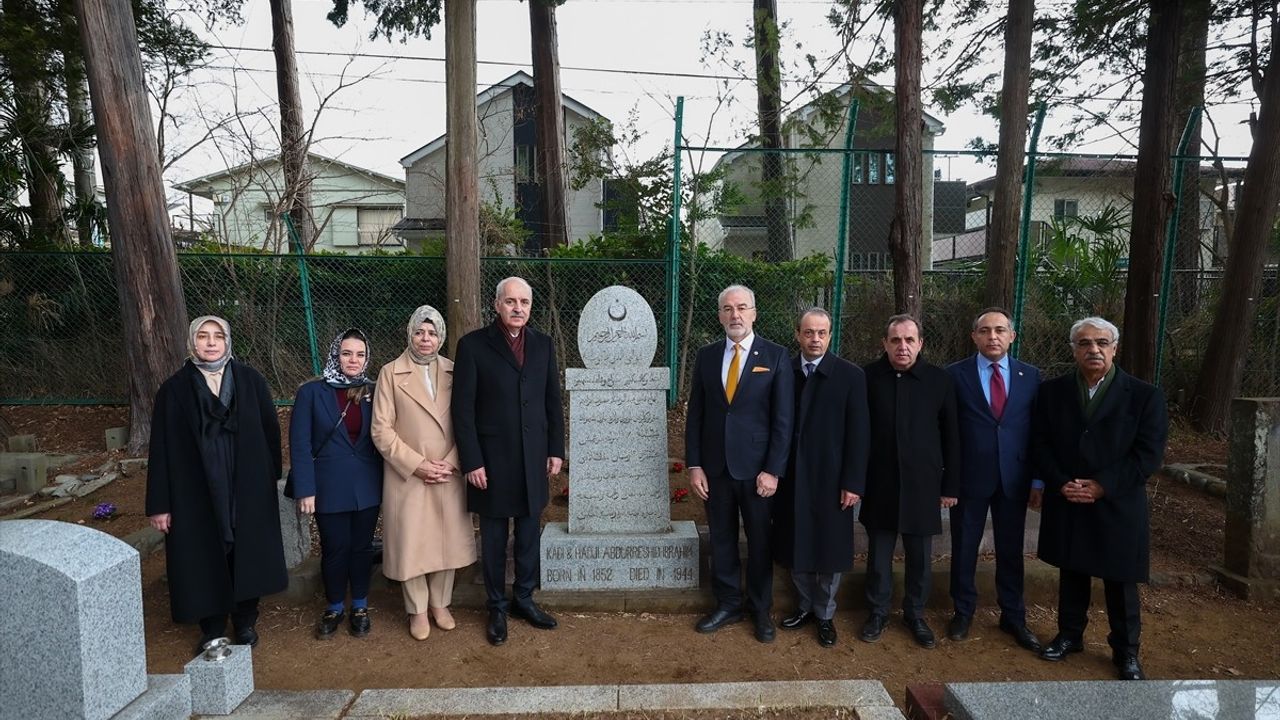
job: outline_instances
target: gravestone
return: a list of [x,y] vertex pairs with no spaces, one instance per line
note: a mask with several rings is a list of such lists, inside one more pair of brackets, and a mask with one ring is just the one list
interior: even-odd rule
[[657,345],[657,328],[652,310],[643,297],[629,287],[611,286],[595,294],[582,309],[578,331],[579,349],[585,368],[567,368],[564,381],[570,397],[569,523],[547,523],[542,536],[541,587],[548,590],[577,590],[690,588],[698,586],[698,534],[693,521],[671,522],[668,472],[666,395],[669,384],[668,368],[650,367]]
[[8,449],[12,452],[21,452],[28,453],[36,451],[36,442],[35,435],[29,434],[23,435],[14,435],[9,437],[8,442]]
[[147,690],[146,664],[139,555],[132,547],[109,535],[80,525],[45,520],[0,521],[0,608],[0,675],[7,690],[0,706],[0,718],[81,718],[103,720],[123,709]]
[[1231,407],[1223,567],[1216,568],[1221,583],[1245,598],[1280,597],[1280,398],[1235,398]]
[[1138,720],[1168,720],[1172,718],[1212,718],[1216,720],[1251,720],[1280,717],[1280,684],[1275,680],[1178,680],[1134,682],[1100,681],[999,682],[989,683],[948,683],[945,690],[945,704],[952,720],[1008,720],[1012,718],[1034,718],[1038,720],[1076,720],[1083,718]]
[[104,438],[107,451],[125,448],[128,442],[128,427],[116,427],[114,428],[109,428],[104,431]]
[[310,556],[312,540],[310,528],[310,517],[298,510],[297,501],[284,495],[285,480],[277,480],[277,502],[286,567],[291,570],[299,565]]

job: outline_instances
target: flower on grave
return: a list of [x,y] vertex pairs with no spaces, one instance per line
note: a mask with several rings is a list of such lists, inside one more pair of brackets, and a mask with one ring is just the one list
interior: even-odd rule
[[671,472],[678,473],[683,472],[684,468],[683,464],[679,462],[674,462],[671,467]]
[[114,518],[118,510],[117,506],[112,503],[99,503],[95,508],[93,512],[93,518],[97,520],[109,520]]
[[689,490],[685,488],[679,488],[674,491],[671,500],[674,502],[682,502],[686,501],[689,495]]

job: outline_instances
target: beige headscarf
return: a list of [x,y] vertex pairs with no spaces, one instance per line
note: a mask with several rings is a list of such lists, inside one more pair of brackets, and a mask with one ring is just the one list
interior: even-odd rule
[[[419,365],[429,365],[437,359],[439,351],[446,341],[446,328],[444,319],[436,309],[428,305],[422,305],[415,310],[409,320],[407,327],[408,352],[413,362]],[[432,324],[436,330],[439,337],[439,341],[436,352],[426,355],[420,353],[414,348],[413,339],[414,333],[424,321]]]
[[[190,324],[187,339],[187,350],[194,365],[198,368],[207,372],[217,372],[222,370],[226,364],[232,357],[232,338],[229,323],[223,318],[212,315],[205,315],[196,318]],[[215,361],[207,362],[200,360],[195,352],[196,335],[199,328],[210,321],[219,325],[223,331],[226,338],[226,350],[222,357]]]

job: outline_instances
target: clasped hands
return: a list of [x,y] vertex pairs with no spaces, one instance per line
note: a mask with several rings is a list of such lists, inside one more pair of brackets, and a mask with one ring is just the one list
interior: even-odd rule
[[459,470],[446,461],[425,459],[414,472],[413,475],[423,481],[424,484],[444,483]]
[[1061,492],[1066,499],[1071,502],[1086,504],[1092,503],[1103,497],[1105,492],[1102,486],[1094,480],[1085,478],[1074,478],[1062,486]]

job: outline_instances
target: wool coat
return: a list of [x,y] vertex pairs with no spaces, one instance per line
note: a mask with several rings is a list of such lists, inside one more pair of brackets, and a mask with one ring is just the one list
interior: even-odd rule
[[199,370],[189,361],[159,387],[153,410],[145,507],[146,515],[171,514],[171,529],[165,537],[166,561],[172,616],[176,622],[187,623],[232,612],[235,602],[281,592],[288,584],[282,544],[277,489],[282,470],[280,432],[272,396],[264,378],[255,369],[232,359],[223,371],[233,376],[234,390],[229,413],[236,427],[232,441],[235,459],[231,480],[234,540],[230,566],[200,452],[201,412],[197,392],[209,392]]
[[388,578],[402,581],[433,572],[464,567],[476,561],[476,548],[471,518],[466,509],[465,482],[458,472],[442,483],[427,483],[412,474],[425,460],[446,461],[458,469],[461,464],[456,446],[450,408],[453,390],[454,365],[442,356],[429,366],[436,398],[428,394],[421,367],[412,361],[407,350],[381,370],[374,394],[371,438],[385,460],[383,479],[383,573]]
[[549,500],[547,458],[565,458],[564,424],[559,375],[551,337],[525,326],[524,364],[520,366],[496,323],[466,334],[457,345],[452,413],[463,474],[485,467],[488,487],[484,490],[467,485],[467,509],[490,518],[539,516]]
[[289,496],[295,498],[315,497],[315,510],[318,514],[358,511],[380,504],[383,484],[383,461],[371,439],[372,396],[367,394],[360,404],[361,428],[356,441],[352,441],[345,425],[340,422],[341,410],[334,389],[321,379],[302,384],[296,395],[290,425],[290,476],[293,482]]
[[886,530],[911,535],[935,535],[941,533],[940,497],[958,497],[961,459],[956,399],[952,381],[946,371],[925,361],[921,355],[907,371],[896,371],[886,356],[865,366],[871,429],[867,483],[858,518],[870,530]]
[[792,359],[795,388],[795,423],[788,469],[779,485],[775,505],[775,558],[782,566],[801,571],[824,573],[844,572],[852,567],[854,551],[854,508],[840,509],[841,491],[864,494],[869,450],[869,428],[865,376],[861,368],[828,352],[822,357],[811,376],[805,377],[800,356]]
[[[1169,423],[1163,391],[1127,374],[1117,367],[1115,375],[1090,417],[1085,417],[1075,371],[1042,383],[1037,401],[1032,442],[1034,462],[1039,476],[1045,483],[1039,542],[1039,558],[1059,568],[1118,582],[1144,582],[1148,581],[1150,532],[1146,480],[1162,465]],[[1074,478],[1093,479],[1103,487],[1104,497],[1090,504],[1070,503],[1061,493],[1062,486]]]

